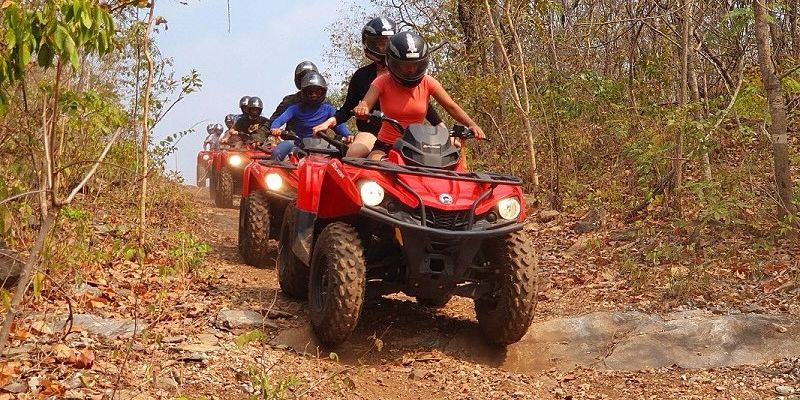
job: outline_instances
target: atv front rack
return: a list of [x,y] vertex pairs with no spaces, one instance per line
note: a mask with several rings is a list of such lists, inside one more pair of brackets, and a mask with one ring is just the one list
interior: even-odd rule
[[346,164],[358,167],[391,173],[413,175],[464,181],[493,184],[501,184],[517,186],[521,186],[523,182],[520,178],[513,176],[487,172],[464,172],[418,166],[401,165],[385,161],[372,160],[371,159],[344,157],[341,161]]
[[292,170],[297,169],[297,165],[288,161],[281,161],[268,159],[266,160],[258,160],[258,163],[263,166],[280,168],[283,169]]

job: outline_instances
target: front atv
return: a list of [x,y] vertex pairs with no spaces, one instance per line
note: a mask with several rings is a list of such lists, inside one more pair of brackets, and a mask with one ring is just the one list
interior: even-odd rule
[[537,262],[532,243],[522,229],[525,216],[519,179],[507,175],[463,171],[463,164],[446,130],[412,124],[388,155],[389,161],[353,159],[332,160],[316,169],[300,170],[301,184],[298,190],[298,211],[293,248],[298,259],[310,266],[309,298],[312,327],[324,344],[342,343],[354,331],[365,298],[398,292],[416,297],[420,303],[441,307],[453,295],[473,298],[479,326],[487,340],[500,346],[520,341],[532,322],[536,298]]

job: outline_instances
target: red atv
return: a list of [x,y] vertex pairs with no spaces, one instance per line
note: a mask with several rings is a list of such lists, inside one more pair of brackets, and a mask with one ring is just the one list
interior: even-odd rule
[[[297,166],[300,159],[311,153],[316,155],[338,153],[337,150],[318,138],[306,138],[301,141],[301,145],[283,161],[270,160],[265,157],[256,157],[246,168],[243,175],[242,194],[239,216],[239,250],[246,263],[258,267],[266,267],[269,262],[269,239],[277,239],[286,208],[294,203],[297,192],[298,183]],[[287,141],[297,139],[296,135],[284,132],[283,137]]]
[[234,194],[241,191],[242,181],[242,174],[245,168],[254,157],[269,156],[270,147],[257,147],[251,143],[240,149],[224,149],[213,154],[212,159],[212,165],[210,177],[210,185],[213,199],[217,207],[226,208],[232,208]]
[[[531,324],[535,307],[537,280],[537,261],[532,243],[522,230],[525,216],[520,178],[494,173],[465,171],[459,152],[450,139],[451,135],[463,139],[473,137],[472,132],[461,126],[450,132],[446,129],[414,124],[403,130],[399,123],[376,112],[371,117],[380,118],[404,132],[384,161],[351,158],[337,159],[308,159],[298,167],[299,185],[296,212],[289,210],[283,222],[294,238],[281,237],[279,257],[279,282],[288,294],[297,295],[307,290],[313,330],[323,343],[332,344],[342,343],[355,329],[365,298],[398,292],[414,296],[424,305],[435,307],[444,306],[453,295],[474,298],[479,328],[491,343],[506,345],[520,340]],[[287,291],[284,281],[290,281],[293,292]],[[284,254],[291,239],[291,254]]]

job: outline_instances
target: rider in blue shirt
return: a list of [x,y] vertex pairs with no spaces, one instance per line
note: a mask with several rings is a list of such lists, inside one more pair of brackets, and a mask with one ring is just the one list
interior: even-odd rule
[[[294,122],[296,135],[301,139],[313,136],[312,128],[325,121],[336,113],[336,109],[331,105],[325,102],[327,89],[327,84],[323,76],[317,72],[309,72],[302,77],[300,88],[300,103],[291,105],[277,118],[273,120],[270,127],[273,135],[280,136],[281,132],[280,127],[290,121]],[[283,141],[272,150],[271,159],[282,160],[301,143],[293,141]],[[352,136],[345,124],[338,124],[332,129],[338,134],[344,137],[349,142]]]

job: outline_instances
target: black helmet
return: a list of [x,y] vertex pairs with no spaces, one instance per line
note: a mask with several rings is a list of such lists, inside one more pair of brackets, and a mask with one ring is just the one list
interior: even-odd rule
[[254,119],[261,115],[263,108],[263,104],[262,100],[258,97],[250,97],[247,103],[246,113],[250,118]]
[[416,86],[423,78],[426,72],[429,62],[429,48],[425,40],[419,35],[413,32],[399,32],[391,37],[387,51],[386,60],[388,69],[393,78],[403,85],[411,87]]
[[371,20],[366,24],[362,30],[362,43],[364,47],[365,55],[372,60],[380,63],[384,63],[388,40],[392,36],[396,33],[396,23],[391,19],[383,17],[379,17]]
[[302,79],[300,83],[300,91],[301,102],[306,105],[315,105],[320,104],[325,101],[327,92],[327,83],[324,77],[319,72],[308,72]]
[[239,101],[239,107],[243,114],[247,114],[247,110],[249,99],[250,101],[250,96],[243,96]]
[[223,131],[223,127],[221,124],[217,123],[213,125],[213,130],[215,134],[221,134]]
[[298,90],[301,88],[301,81],[304,75],[309,72],[313,71],[314,72],[319,72],[316,66],[313,62],[309,61],[303,61],[296,66],[294,74],[294,82]]
[[234,124],[235,120],[235,116],[232,114],[227,114],[224,120],[225,124],[228,128],[231,128]]

